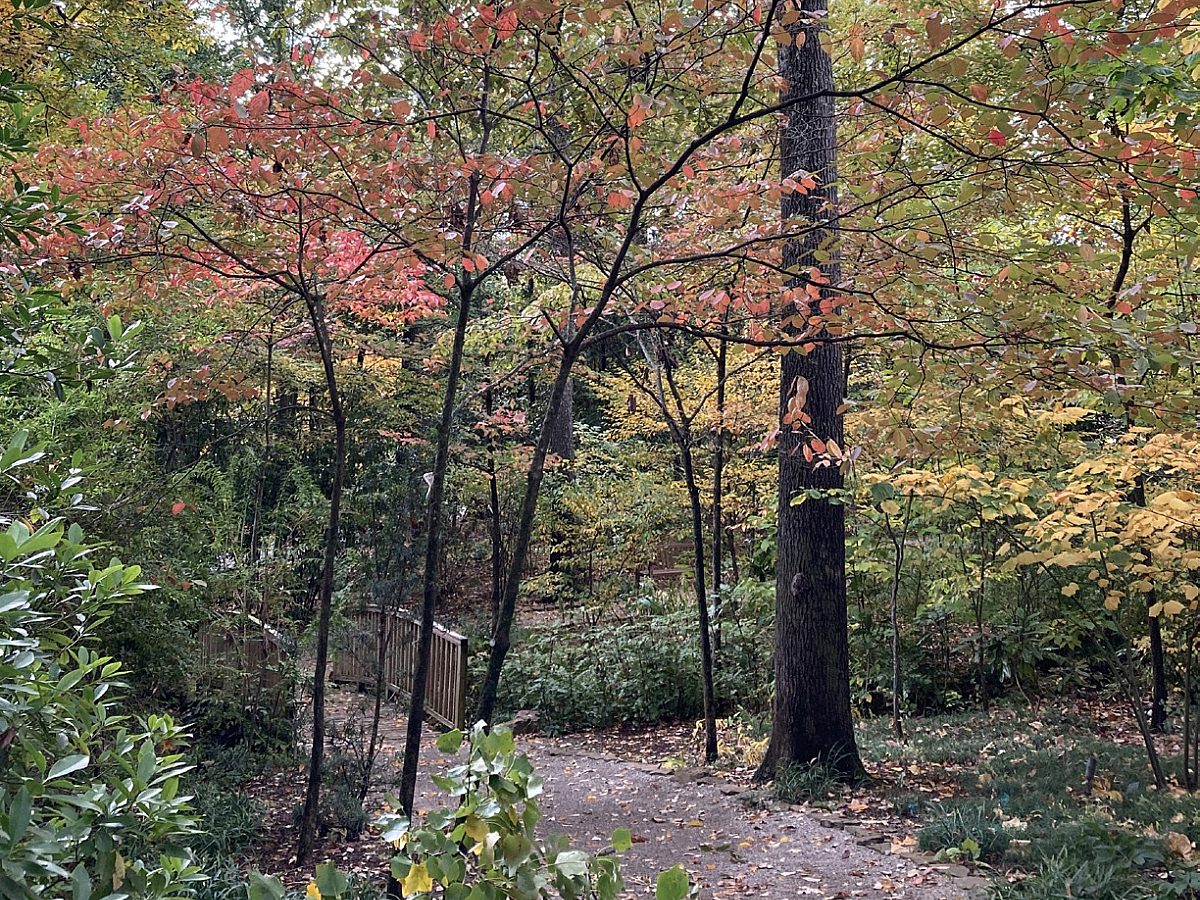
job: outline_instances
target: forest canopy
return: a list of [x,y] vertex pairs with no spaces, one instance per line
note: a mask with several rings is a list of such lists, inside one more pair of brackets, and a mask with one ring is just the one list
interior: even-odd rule
[[[16,897],[281,897],[292,887],[316,896],[617,897],[644,857],[662,897],[719,896],[702,866],[644,855],[635,822],[599,853],[568,847],[538,824],[544,750],[642,736],[643,763],[717,773],[767,804],[878,810],[892,851],[918,844],[944,865],[979,864],[997,897],[1195,897],[1200,757],[1195,661],[1200,622],[1200,434],[1197,430],[1200,5],[1189,0],[935,0],[625,0],[378,3],[371,0],[0,0],[0,599],[0,894]],[[467,758],[436,782],[453,800],[431,812],[421,800],[435,722],[441,751]],[[511,735],[536,723],[530,754]],[[961,738],[939,757],[926,739]]]

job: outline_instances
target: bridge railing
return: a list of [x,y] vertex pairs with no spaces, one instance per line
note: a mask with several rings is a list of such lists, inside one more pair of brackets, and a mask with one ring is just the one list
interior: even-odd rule
[[[411,697],[420,623],[398,611],[367,607],[348,613],[350,627],[338,637],[330,677],[331,681],[371,687],[376,684],[381,640],[384,646],[382,683],[387,691]],[[426,692],[426,712],[429,717],[450,728],[464,728],[466,716],[467,664],[468,645],[467,638],[441,626],[435,626]]]

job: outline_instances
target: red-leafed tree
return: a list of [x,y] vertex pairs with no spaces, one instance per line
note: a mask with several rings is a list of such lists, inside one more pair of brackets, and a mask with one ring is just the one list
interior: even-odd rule
[[239,72],[228,87],[192,82],[164,93],[162,109],[141,117],[119,116],[81,126],[81,145],[44,151],[42,162],[53,167],[52,177],[91,211],[78,235],[46,241],[41,251],[90,264],[133,265],[138,288],[149,286],[165,300],[175,291],[203,286],[213,305],[252,310],[262,323],[303,318],[323,372],[334,445],[325,538],[320,575],[309,772],[298,856],[304,861],[313,848],[325,738],[324,692],[348,440],[346,411],[339,381],[338,331],[351,322],[394,330],[441,310],[442,298],[427,288],[424,277],[436,265],[399,234],[392,212],[411,194],[432,193],[427,186],[382,163],[405,139],[397,131],[345,120],[331,107],[329,94],[265,70]]

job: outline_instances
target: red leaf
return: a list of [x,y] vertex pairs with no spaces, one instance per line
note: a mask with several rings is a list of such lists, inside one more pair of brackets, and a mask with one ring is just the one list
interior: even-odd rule
[[1002,132],[995,128],[992,128],[988,133],[987,137],[990,142],[996,146],[1001,147],[1005,145],[1007,141],[1006,137]]
[[516,10],[511,9],[499,16],[496,25],[497,39],[502,42],[513,36],[516,32],[518,21]]
[[186,504],[183,502],[175,502],[171,508],[171,512],[172,516],[179,516],[186,508]]
[[230,102],[238,102],[248,91],[252,89],[255,81],[255,74],[253,68],[247,68],[238,71],[231,77],[229,90]]

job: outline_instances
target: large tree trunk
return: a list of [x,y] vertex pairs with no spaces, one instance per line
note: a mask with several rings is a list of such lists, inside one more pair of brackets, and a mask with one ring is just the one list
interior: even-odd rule
[[340,509],[343,490],[346,454],[346,417],[337,383],[331,346],[322,298],[305,296],[305,300],[319,345],[335,431],[334,467],[318,601],[319,611],[313,693],[312,739],[304,805],[301,820],[297,857],[297,864],[306,865],[310,859],[315,841],[319,805],[325,738],[325,688],[336,555],[340,525]]
[[[811,431],[817,438],[843,446],[842,411],[846,385],[841,344],[825,343],[806,354],[796,350],[785,354],[781,363],[778,529],[777,533],[775,691],[773,732],[759,777],[772,777],[779,766],[822,760],[851,780],[864,776],[855,741],[850,705],[844,508],[839,498],[806,495],[806,491],[838,492],[844,487],[840,467],[810,462],[802,451],[810,436],[785,419],[791,399],[806,388]],[[841,278],[837,252],[836,128],[831,61],[819,39],[828,0],[804,0],[805,19],[790,28],[797,37],[795,45],[781,47],[780,62],[785,84],[784,101],[819,95],[793,104],[786,113],[780,137],[781,174],[784,178],[798,171],[811,172],[819,185],[808,194],[786,193],[782,201],[783,219],[798,228],[808,226],[803,237],[788,242],[783,253],[784,266],[796,274],[791,287],[802,288],[810,282],[811,269],[822,272],[821,296],[834,295]],[[805,309],[783,309],[783,316],[804,315]]]

